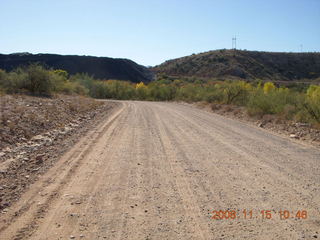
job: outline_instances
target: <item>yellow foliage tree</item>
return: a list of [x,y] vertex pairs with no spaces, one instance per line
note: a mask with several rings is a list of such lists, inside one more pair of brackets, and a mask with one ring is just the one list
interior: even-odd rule
[[310,85],[307,91],[307,103],[304,105],[307,110],[312,117],[313,118],[319,123],[320,123],[320,86],[314,85]]
[[142,82],[139,82],[141,83],[136,84],[136,94],[137,98],[141,100],[145,100],[147,96],[147,89],[148,89],[146,85]]
[[141,83],[136,84],[136,89],[142,89],[147,88],[145,84],[143,82],[139,82]]
[[320,86],[312,85],[310,85],[307,91],[307,94],[308,98],[313,99],[311,100],[318,101],[316,100],[320,101]]
[[272,82],[268,82],[264,84],[263,90],[265,94],[267,94],[276,89],[276,87]]
[[53,70],[53,73],[63,77],[66,78],[68,77],[68,72],[64,70],[58,69],[57,70]]

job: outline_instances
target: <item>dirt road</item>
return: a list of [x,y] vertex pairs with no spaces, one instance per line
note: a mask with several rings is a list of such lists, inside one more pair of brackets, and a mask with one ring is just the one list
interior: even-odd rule
[[[320,238],[320,150],[275,135],[243,123],[187,106],[171,103],[133,102],[123,102],[119,110],[87,134],[23,195],[21,199],[5,213],[1,214],[0,231],[0,239],[116,239],[120,240],[175,239],[305,239]],[[213,219],[218,217],[214,211],[225,211],[224,215],[230,219]]]

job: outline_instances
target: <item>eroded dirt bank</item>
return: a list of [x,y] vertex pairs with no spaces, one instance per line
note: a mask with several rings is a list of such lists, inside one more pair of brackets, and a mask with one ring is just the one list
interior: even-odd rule
[[[303,145],[286,138],[279,137],[255,127],[211,113],[190,107],[171,103],[131,102],[122,102],[122,106],[94,127],[75,145],[44,175],[37,180],[16,204],[10,207],[5,214],[1,214],[0,235],[4,239],[184,239],[308,239],[319,238],[320,220],[320,163],[320,150],[314,147]],[[236,219],[214,219],[213,210],[236,211]],[[281,221],[279,211],[290,211],[290,218]],[[297,215],[297,211],[307,211],[307,216]],[[243,215],[247,210],[247,220]]]
[[113,112],[120,103],[101,102],[88,98],[76,96],[67,96],[61,95],[51,98],[43,98],[20,95],[6,95],[0,97],[0,211],[4,214],[8,211],[13,203],[18,200],[23,192],[51,167],[55,164],[55,161],[94,125]]

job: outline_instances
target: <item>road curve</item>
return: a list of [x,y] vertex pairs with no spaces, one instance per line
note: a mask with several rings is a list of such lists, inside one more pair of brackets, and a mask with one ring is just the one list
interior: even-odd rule
[[[187,106],[173,103],[139,102],[127,101],[110,117],[96,126],[69,151],[43,176],[36,182],[8,212],[0,217],[0,239],[114,239],[118,240],[179,239],[305,239],[320,238],[320,150],[270,133],[266,131],[243,123]],[[220,216],[230,219],[213,219]]]

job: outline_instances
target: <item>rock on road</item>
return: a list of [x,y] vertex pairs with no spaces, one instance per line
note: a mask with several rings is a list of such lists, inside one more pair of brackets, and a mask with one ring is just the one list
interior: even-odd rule
[[[96,126],[63,156],[59,160],[52,168],[27,190],[20,200],[5,214],[0,215],[0,239],[114,239],[118,240],[179,239],[305,239],[320,238],[320,150],[268,132],[241,122],[210,113],[188,106],[172,103],[140,102],[126,101],[120,103],[114,114]],[[229,219],[213,219],[215,211],[224,210]],[[289,219],[280,219],[280,211],[287,210],[290,215]],[[237,214],[235,219],[230,215],[232,210]],[[245,219],[244,209],[248,213]]]

